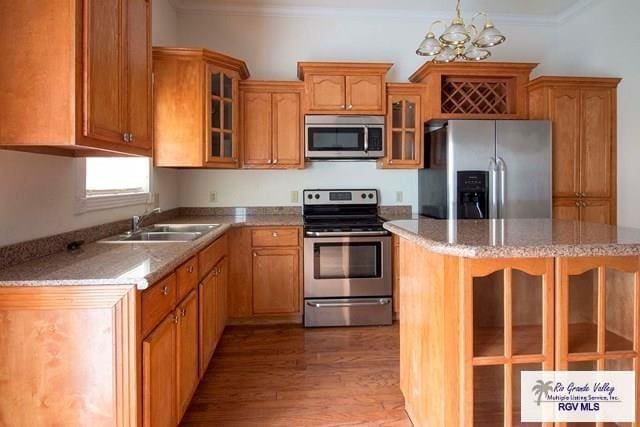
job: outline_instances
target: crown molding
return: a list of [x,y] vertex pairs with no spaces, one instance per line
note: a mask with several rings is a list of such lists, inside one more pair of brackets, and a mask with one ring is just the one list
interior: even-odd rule
[[566,23],[570,19],[583,11],[588,7],[592,5],[600,2],[600,0],[581,0],[576,3],[563,11],[556,16],[556,23],[561,24]]
[[[179,14],[203,14],[210,13],[218,15],[235,16],[308,17],[356,17],[360,18],[375,17],[389,19],[397,19],[418,21],[437,20],[449,20],[452,16],[452,11],[444,11],[422,12],[414,10],[398,9],[386,9],[338,8],[306,6],[253,5],[226,3],[208,0],[169,0],[170,4],[174,7]],[[524,24],[538,26],[552,26],[557,24],[561,18],[566,19],[584,8],[595,0],[582,0],[576,5],[558,15],[495,14],[491,14],[492,21],[502,24],[512,24],[517,25]]]

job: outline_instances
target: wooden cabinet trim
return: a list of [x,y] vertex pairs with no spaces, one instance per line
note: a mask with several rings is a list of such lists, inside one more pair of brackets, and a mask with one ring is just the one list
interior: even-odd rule
[[228,235],[225,233],[204,249],[198,254],[198,275],[201,280],[210,273],[213,268],[228,252]]
[[260,247],[280,247],[282,246],[295,247],[299,246],[299,227],[290,227],[288,228],[255,228],[251,230],[251,239],[253,248]]
[[177,299],[177,289],[176,274],[174,272],[142,292],[141,297],[141,335],[146,336],[158,323],[163,318],[168,315],[175,306]]

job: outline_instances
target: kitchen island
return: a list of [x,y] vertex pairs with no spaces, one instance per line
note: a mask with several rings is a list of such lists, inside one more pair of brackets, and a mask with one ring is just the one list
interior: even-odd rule
[[545,219],[483,220],[434,220],[424,218],[388,222],[383,226],[400,238],[400,382],[407,412],[415,425],[520,425],[520,372],[530,370],[635,370],[637,382],[640,366],[640,230],[593,223]]

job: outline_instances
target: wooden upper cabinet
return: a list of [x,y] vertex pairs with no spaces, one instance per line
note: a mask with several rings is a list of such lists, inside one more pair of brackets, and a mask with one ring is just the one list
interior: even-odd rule
[[385,144],[385,157],[378,161],[378,167],[385,168],[397,168],[414,169],[421,168],[424,163],[424,146],[423,142],[424,124],[422,117],[422,106],[426,93],[426,86],[418,84],[394,83],[387,83],[387,108]]
[[539,64],[531,63],[487,62],[466,62],[444,63],[426,62],[408,78],[410,82],[427,84],[429,91],[429,95],[424,105],[424,120],[479,119],[528,119],[528,105],[529,107],[527,85],[531,71]]
[[[3,112],[3,122],[0,126],[0,145],[9,148],[69,156],[112,155],[151,155],[152,121],[151,111],[150,26],[150,5],[148,0],[109,0],[101,1],[85,0],[67,1],[55,0],[44,5],[27,2],[19,2],[1,9],[3,65],[0,77],[0,102]],[[24,115],[26,108],[31,113]]]
[[127,20],[128,42],[128,71],[127,75],[128,111],[128,124],[127,128],[130,133],[130,144],[148,150],[152,150],[153,140],[153,121],[151,35],[148,27],[139,25],[138,22],[148,22],[151,18],[151,5],[149,0],[128,0]]
[[386,110],[386,97],[385,84],[386,74],[393,64],[387,63],[340,63],[298,62],[298,77],[305,82],[306,99],[305,114],[360,114],[383,115]]
[[302,129],[302,101],[303,87],[302,83],[290,82],[245,81],[240,84],[241,102],[241,124],[242,168],[300,168],[304,166]]
[[[538,77],[527,86],[530,93],[530,112],[532,118],[552,120],[553,133],[553,179],[554,217],[568,217],[574,218],[576,209],[570,206],[577,205],[579,219],[584,221],[612,223],[616,222],[616,94],[619,78],[549,77]],[[569,208],[573,213],[567,216]]]
[[239,166],[240,114],[238,81],[249,77],[248,69],[243,61],[215,52],[203,49],[153,47],[154,91],[154,155],[155,165],[161,167],[235,168]]
[[614,95],[610,89],[590,88],[581,89],[581,113],[579,130],[581,135],[581,148],[580,155],[582,166],[580,175],[581,189],[585,197],[610,197],[612,192],[612,172],[613,136],[613,129],[616,125],[613,114],[614,107],[613,102]]
[[315,111],[343,111],[346,107],[345,76],[341,75],[336,76],[330,75],[311,75],[309,85],[309,109]]
[[550,115],[553,119],[552,133],[553,183],[553,194],[557,197],[575,197],[580,190],[580,129],[579,125],[580,117],[580,91],[575,88],[555,88],[550,91],[549,98],[549,109]]
[[350,111],[355,110],[361,112],[367,112],[376,113],[380,111],[384,111],[384,77],[379,75],[372,75],[352,76],[348,75],[346,78],[346,109]]

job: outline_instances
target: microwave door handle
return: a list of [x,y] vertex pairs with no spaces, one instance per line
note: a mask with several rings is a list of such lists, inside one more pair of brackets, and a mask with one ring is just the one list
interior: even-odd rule
[[364,153],[367,154],[368,154],[369,149],[368,136],[368,127],[366,126],[364,126]]

